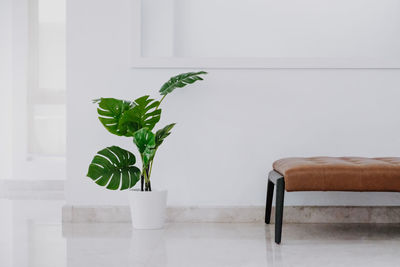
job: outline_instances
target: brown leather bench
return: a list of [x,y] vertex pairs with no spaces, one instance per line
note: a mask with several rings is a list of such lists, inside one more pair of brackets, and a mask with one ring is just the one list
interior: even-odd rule
[[362,192],[367,191],[390,192],[400,192],[400,158],[395,157],[377,158],[347,157],[314,157],[312,158],[286,158],[278,160],[273,163],[273,170],[269,173],[266,204],[265,223],[269,224],[271,212],[274,187],[276,184],[275,231],[275,242],[279,245],[281,241],[284,198],[284,191],[355,191]]

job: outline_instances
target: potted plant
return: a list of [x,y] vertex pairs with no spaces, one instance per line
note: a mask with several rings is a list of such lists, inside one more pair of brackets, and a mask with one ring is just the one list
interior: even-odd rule
[[[111,146],[98,151],[91,162],[87,175],[97,184],[111,190],[130,190],[129,195],[133,227],[140,229],[153,229],[162,228],[164,223],[167,195],[167,190],[152,190],[150,179],[155,155],[159,147],[170,134],[175,123],[169,124],[153,133],[153,130],[161,117],[161,111],[160,106],[166,96],[177,88],[181,88],[200,80],[206,72],[202,71],[179,74],[169,79],[159,90],[161,96],[160,100],[151,99],[148,94],[133,101],[129,101],[112,98],[102,98],[92,101],[98,105],[97,111],[99,120],[110,133],[131,138],[136,146],[141,158],[141,170],[136,165],[136,158],[133,153],[117,146]],[[133,190],[133,188],[140,180],[140,189]]]

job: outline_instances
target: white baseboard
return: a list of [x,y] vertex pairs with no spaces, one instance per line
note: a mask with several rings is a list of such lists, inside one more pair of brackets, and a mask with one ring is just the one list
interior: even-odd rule
[[8,179],[0,179],[0,198],[4,199],[17,200],[60,200],[64,199],[64,188],[65,180],[38,180]]
[[[384,207],[378,206],[363,207],[333,206],[288,206],[284,208],[284,222],[287,223],[400,223],[400,206],[388,206]],[[214,223],[260,223],[264,221],[264,211],[265,207],[257,206],[251,206],[247,207],[168,207],[167,212],[167,222]],[[101,223],[125,223],[131,222],[129,206],[63,206],[62,215],[62,220],[66,223],[86,223],[90,222]],[[274,222],[274,209],[271,217]]]

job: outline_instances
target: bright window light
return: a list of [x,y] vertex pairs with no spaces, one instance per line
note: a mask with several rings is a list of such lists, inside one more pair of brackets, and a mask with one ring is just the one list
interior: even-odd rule
[[66,82],[66,42],[65,13],[66,5],[65,0],[38,0],[32,2],[33,6],[30,21],[30,80],[28,94],[28,116],[29,130],[28,145],[29,153],[33,155],[44,156],[64,156],[66,143],[66,102],[65,98]]

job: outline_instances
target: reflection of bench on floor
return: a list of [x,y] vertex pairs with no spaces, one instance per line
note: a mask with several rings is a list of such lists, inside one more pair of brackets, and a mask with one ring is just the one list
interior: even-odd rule
[[265,223],[269,224],[271,212],[274,184],[277,188],[276,193],[275,230],[275,243],[280,244],[281,240],[284,197],[284,191],[353,191],[364,192],[368,191],[385,192],[400,192],[400,158],[372,158],[350,157],[315,157],[313,158],[286,158],[273,162],[273,170],[269,173],[268,182],[266,206]]

